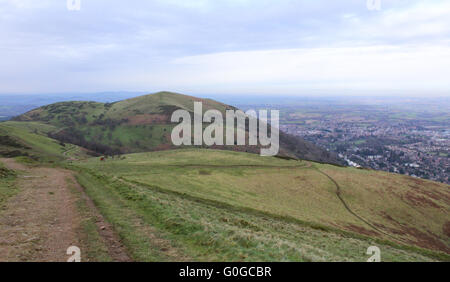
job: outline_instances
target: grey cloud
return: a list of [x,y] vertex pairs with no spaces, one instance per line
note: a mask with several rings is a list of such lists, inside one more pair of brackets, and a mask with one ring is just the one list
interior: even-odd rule
[[[147,86],[133,77],[141,70],[141,77],[150,74],[159,75],[159,71],[176,58],[213,53],[259,50],[326,47],[353,44],[406,44],[422,41],[441,41],[448,37],[448,29],[436,34],[422,33],[402,33],[403,27],[396,29],[388,25],[374,27],[387,12],[404,10],[420,3],[428,3],[432,1],[381,0],[383,11],[377,12],[367,10],[365,0],[292,1],[286,0],[241,0],[223,1],[219,0],[141,1],[82,0],[81,11],[77,12],[66,11],[66,0],[27,1],[0,0],[0,60],[3,64],[0,68],[0,92],[23,91],[53,91],[86,89],[109,90],[108,77],[112,80],[120,76],[122,82],[111,82],[111,87],[134,89]],[[27,88],[17,81],[26,81]]]

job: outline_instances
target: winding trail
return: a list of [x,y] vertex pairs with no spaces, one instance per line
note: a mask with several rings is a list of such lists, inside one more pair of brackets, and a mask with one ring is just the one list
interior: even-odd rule
[[[79,236],[80,227],[83,217],[77,209],[76,203],[79,198],[69,189],[74,188],[80,192],[81,198],[86,204],[90,216],[94,218],[98,233],[107,249],[109,255],[113,261],[132,261],[125,247],[111,225],[107,223],[93,202],[86,194],[83,187],[79,185],[71,171],[58,168],[38,167],[28,167],[19,163],[12,159],[0,159],[7,167],[20,173],[17,182],[20,192],[15,196],[7,201],[4,210],[0,211],[1,215],[0,220],[0,261],[66,261],[68,257],[65,250],[70,246],[84,246]],[[374,230],[399,242],[404,241],[385,232],[352,210],[342,196],[342,190],[338,182],[332,177],[318,168],[307,162],[299,165],[288,166],[262,165],[206,165],[196,164],[166,165],[171,167],[208,168],[234,168],[238,167],[249,168],[266,168],[289,169],[312,168],[330,180],[336,187],[336,195],[344,207],[349,213]],[[169,242],[155,236],[151,239],[158,246],[173,252],[173,256],[179,258],[183,257]],[[146,230],[146,234],[153,234],[155,230]],[[137,185],[120,179],[130,185],[135,186]],[[73,149],[69,149],[66,153]]]
[[[341,194],[341,188],[337,181],[329,175],[316,167],[314,169],[326,177],[335,185],[336,189],[336,195],[347,211],[355,217],[376,231],[380,233],[390,237],[390,238],[400,242],[404,242],[404,241],[380,229],[370,222],[359,215],[351,209],[344,199]],[[226,165],[228,166],[222,165],[197,165],[193,164],[179,165],[168,165],[171,167],[186,167],[199,168],[203,167],[224,168],[246,167],[255,168],[273,168],[292,169],[305,168],[309,168],[313,167],[311,163],[306,163],[306,164],[290,166],[282,166],[260,165]]]
[[404,241],[390,234],[385,232],[374,225],[362,217],[352,210],[343,198],[341,194],[341,188],[339,184],[338,184],[336,180],[326,173],[317,168],[315,169],[321,174],[327,177],[336,187],[336,194],[338,198],[341,202],[347,211],[364,223],[373,229],[380,233],[390,237],[390,238],[400,242],[404,242]]
[[71,246],[80,246],[82,259],[85,252],[85,244],[81,238],[83,230],[81,226],[82,221],[86,219],[86,215],[81,215],[77,207],[77,202],[80,198],[73,191],[73,184],[80,192],[82,199],[86,201],[89,208],[88,216],[93,217],[102,241],[107,248],[109,256],[115,261],[127,261],[131,260],[122,244],[111,228],[96,209],[92,202],[75,180],[71,171],[58,168],[42,167],[28,167],[17,162],[13,159],[0,159],[7,167],[19,173],[16,183],[19,191],[16,195],[8,199],[0,213],[0,261],[30,261],[65,262],[69,257],[66,253],[67,248]]
[[[265,165],[247,165],[243,164],[235,165],[215,165],[191,164],[169,165],[164,165],[168,167],[189,168],[235,168],[239,167],[246,168],[266,168],[289,169],[312,168],[327,178],[335,185],[336,189],[336,195],[339,200],[347,211],[352,215],[365,224],[377,232],[381,234],[385,235],[398,242],[406,243],[405,241],[390,234],[382,230],[352,210],[342,196],[341,190],[342,190],[339,184],[336,180],[326,173],[322,171],[308,162],[297,165],[287,166]],[[120,181],[125,181],[124,179],[120,179]]]
[[65,179],[70,173],[59,169],[45,168],[29,168],[10,159],[1,159],[8,168],[20,172],[16,184],[19,189],[18,194],[9,199],[1,212],[0,223],[0,261],[66,261],[68,257],[66,253],[67,248],[71,246],[82,246],[77,234],[77,229],[81,221],[76,209],[76,198],[69,192]]
[[[265,165],[211,165],[193,164],[171,165],[165,165],[168,167],[191,168],[209,168],[207,167],[216,168],[234,168],[238,167],[249,168],[270,168],[287,169],[310,168],[312,167],[321,174],[328,178],[336,187],[336,195],[347,211],[351,214],[370,227],[376,231],[398,241],[404,242],[403,241],[385,232],[374,225],[362,217],[352,210],[343,198],[341,194],[341,188],[337,181],[327,174],[316,167],[312,166],[310,162],[303,164],[299,165],[287,166]],[[124,179],[120,179],[120,181],[125,181]]]

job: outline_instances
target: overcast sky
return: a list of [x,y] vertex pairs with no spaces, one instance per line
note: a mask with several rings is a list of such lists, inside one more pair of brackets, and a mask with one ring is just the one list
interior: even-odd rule
[[81,9],[77,11],[68,10],[66,0],[0,0],[0,93],[48,93],[114,91],[149,91],[168,90],[191,94],[269,94],[292,95],[381,95],[450,96],[450,1],[381,0],[381,10],[363,0],[161,0],[149,1],[81,0]]

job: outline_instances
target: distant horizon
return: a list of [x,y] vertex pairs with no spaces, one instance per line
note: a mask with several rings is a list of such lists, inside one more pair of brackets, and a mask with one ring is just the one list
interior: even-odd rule
[[443,111],[450,110],[450,96],[429,96],[425,97],[411,96],[392,96],[387,95],[383,96],[345,95],[323,95],[319,96],[315,95],[276,95],[264,94],[260,95],[214,94],[205,94],[183,93],[172,91],[141,92],[123,91],[101,91],[103,92],[81,93],[72,92],[64,93],[50,93],[44,94],[40,93],[28,94],[23,93],[19,94],[14,94],[0,93],[0,104],[4,105],[0,112],[0,116],[12,116],[11,112],[16,112],[10,106],[18,107],[19,112],[46,105],[60,102],[79,101],[88,101],[106,103],[112,103],[145,95],[149,95],[161,92],[169,92],[206,99],[210,99],[230,105],[237,106],[254,105],[265,105],[271,107],[275,106],[298,105],[302,104],[311,106],[326,103],[342,105],[378,105],[425,104],[428,102],[432,104],[439,104]]
[[426,98],[450,98],[450,91],[443,93],[441,92],[437,93],[435,92],[423,94],[415,94],[405,93],[405,91],[396,91],[396,93],[403,93],[397,96],[392,96],[392,93],[386,93],[382,92],[375,94],[366,94],[358,92],[352,93],[339,93],[341,94],[323,93],[318,94],[316,93],[300,93],[296,94],[286,93],[227,93],[215,92],[196,93],[183,91],[171,90],[141,91],[116,90],[112,91],[105,90],[103,91],[91,91],[77,92],[73,91],[49,92],[24,92],[10,93],[6,92],[2,93],[0,91],[0,96],[64,96],[71,95],[75,96],[80,95],[82,96],[87,95],[136,95],[136,96],[143,95],[149,95],[162,92],[171,92],[190,96],[203,97],[211,96],[214,97],[241,97],[244,95],[248,98],[256,97],[281,98],[362,98],[377,98],[402,99],[409,98],[413,99]]

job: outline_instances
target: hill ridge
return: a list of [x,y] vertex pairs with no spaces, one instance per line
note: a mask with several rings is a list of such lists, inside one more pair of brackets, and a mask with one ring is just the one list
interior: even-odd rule
[[[161,91],[155,93],[135,97],[111,103],[103,103],[88,101],[79,101],[55,103],[37,108],[15,118],[14,121],[36,121],[56,126],[58,130],[49,133],[49,136],[60,141],[75,144],[103,154],[112,154],[142,152],[176,148],[170,143],[170,132],[175,125],[170,120],[171,114],[178,109],[183,109],[193,113],[193,103],[199,101],[203,103],[203,112],[212,109],[218,110],[224,114],[228,110],[234,110],[238,108],[211,99],[203,98],[167,91]],[[280,156],[290,157],[335,164],[344,164],[336,155],[318,147],[300,138],[280,132]],[[261,146],[212,146],[210,148],[259,153]]]

